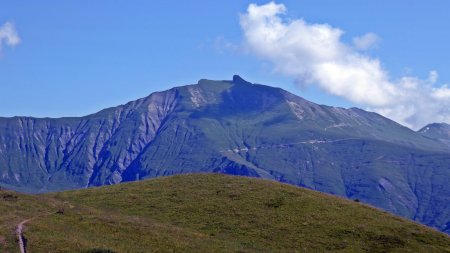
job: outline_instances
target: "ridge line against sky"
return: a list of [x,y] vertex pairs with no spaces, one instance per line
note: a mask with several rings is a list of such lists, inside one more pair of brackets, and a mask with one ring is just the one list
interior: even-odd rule
[[[421,3],[370,1],[362,3],[351,0],[344,1],[339,4],[325,1],[296,1],[286,0],[282,2],[252,1],[211,3],[203,0],[196,0],[188,4],[170,0],[165,1],[107,4],[100,0],[87,9],[74,0],[50,5],[43,2],[23,5],[8,0],[2,3],[3,11],[0,15],[0,116],[28,115],[39,116],[80,116],[142,97],[154,91],[195,82],[199,79],[229,79],[235,73],[250,81],[281,87],[314,102],[343,107],[355,106],[377,112],[415,130],[431,122],[450,122],[450,89],[446,83],[449,74],[444,72],[449,38],[446,6],[443,2]],[[404,36],[411,34],[426,37],[435,34],[439,40],[424,39],[402,43],[400,35],[392,37],[387,31]],[[429,69],[425,62],[417,69],[414,55],[423,60],[427,53]],[[423,48],[431,51],[412,51],[412,56],[404,57],[408,48]],[[207,12],[201,10],[217,10]]]

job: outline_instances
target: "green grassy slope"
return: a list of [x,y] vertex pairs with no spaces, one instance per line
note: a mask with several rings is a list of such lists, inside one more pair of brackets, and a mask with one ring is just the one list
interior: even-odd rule
[[[35,218],[26,225],[25,236],[28,241],[29,252],[101,252],[94,249],[102,249],[107,252],[296,252],[450,252],[450,237],[428,228],[359,203],[308,190],[266,180],[211,174],[194,174],[160,178],[151,180],[105,187],[35,196],[0,191],[0,252],[14,252],[18,250],[14,235],[14,226],[24,219]],[[55,213],[64,208],[63,214]]]

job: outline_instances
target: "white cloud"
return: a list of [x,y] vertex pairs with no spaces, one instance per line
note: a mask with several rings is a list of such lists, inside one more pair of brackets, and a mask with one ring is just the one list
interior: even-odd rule
[[368,33],[362,36],[353,38],[353,43],[356,48],[357,49],[362,50],[366,50],[376,45],[380,40],[380,39],[377,34],[372,33]]
[[7,22],[1,26],[0,27],[0,53],[3,46],[3,44],[5,44],[9,46],[15,46],[20,43],[20,39],[16,30],[15,29],[14,25],[10,22]]
[[354,39],[354,45],[348,45],[341,40],[343,31],[328,24],[317,24],[307,23],[304,19],[285,20],[281,17],[288,11],[284,5],[271,2],[264,5],[250,4],[246,13],[241,15],[240,22],[244,35],[247,50],[256,55],[273,63],[275,71],[293,77],[302,85],[316,85],[327,92],[344,98],[359,105],[377,112],[415,129],[432,122],[450,122],[450,89],[445,85],[438,87],[434,86],[438,78],[437,71],[431,71],[428,79],[424,80],[411,76],[405,76],[397,80],[391,80],[387,72],[383,67],[379,59],[373,58],[359,52],[372,46],[380,39],[375,35],[370,33]]
[[436,99],[450,99],[450,88],[448,88],[448,85],[444,85],[439,88],[433,88],[432,91],[431,96]]

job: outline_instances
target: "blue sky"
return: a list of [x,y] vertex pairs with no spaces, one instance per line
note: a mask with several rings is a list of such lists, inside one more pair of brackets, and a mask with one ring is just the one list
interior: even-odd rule
[[[233,74],[238,74],[250,81],[281,87],[317,103],[347,107],[357,106],[381,111],[387,108],[334,93],[319,85],[310,85],[306,88],[300,88],[294,82],[299,76],[275,70],[277,64],[272,56],[253,50],[240,50],[246,42],[239,14],[246,15],[250,2],[262,6],[269,1],[175,1],[171,0],[151,1],[90,1],[83,4],[78,1],[30,1],[4,0],[0,5],[0,26],[8,22],[13,23],[21,42],[14,46],[3,44],[0,54],[0,116],[34,116],[41,117],[80,116],[145,96],[154,91],[163,90],[174,86],[193,83],[202,78],[215,79],[231,79]],[[327,24],[344,32],[340,38],[342,43],[350,45],[354,37],[374,32],[380,40],[372,48],[358,54],[379,60],[383,69],[392,80],[406,76],[413,76],[423,80],[427,79],[431,70],[439,72],[439,81],[435,85],[450,83],[448,68],[450,64],[450,16],[448,12],[450,5],[447,1],[334,1],[330,0],[290,1],[276,1],[286,7],[286,15],[282,14],[284,24],[302,18],[309,24]],[[426,119],[422,119],[416,123],[421,124]],[[446,121],[446,117],[435,121]],[[387,116],[394,115],[384,111]]]

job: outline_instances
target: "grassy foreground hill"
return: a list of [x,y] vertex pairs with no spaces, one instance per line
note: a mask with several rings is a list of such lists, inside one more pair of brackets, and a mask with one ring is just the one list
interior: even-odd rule
[[313,191],[266,180],[211,174],[194,174],[168,177],[104,187],[42,195],[26,195],[0,190],[0,252],[18,252],[15,228],[22,220],[31,219],[25,226],[24,235],[27,240],[28,252],[450,252],[450,237],[434,230],[362,204]]

